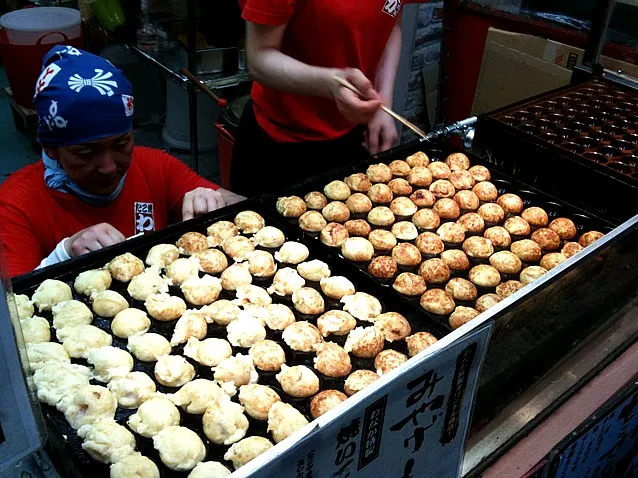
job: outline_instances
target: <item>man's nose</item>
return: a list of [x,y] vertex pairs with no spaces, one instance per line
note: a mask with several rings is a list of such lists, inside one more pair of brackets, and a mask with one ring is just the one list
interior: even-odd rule
[[105,176],[114,174],[117,170],[117,167],[114,154],[108,151],[102,153],[98,155],[98,172]]

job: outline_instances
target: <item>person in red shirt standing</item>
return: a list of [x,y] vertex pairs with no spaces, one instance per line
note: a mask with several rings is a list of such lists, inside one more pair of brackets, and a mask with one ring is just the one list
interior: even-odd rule
[[[240,0],[243,18],[247,21],[247,52],[249,68],[254,78],[251,98],[241,118],[234,147],[231,171],[231,188],[237,192],[250,195],[266,191],[276,191],[304,178],[390,148],[398,137],[393,119],[379,109],[381,105],[391,106],[395,79],[401,51],[401,0]],[[335,82],[334,76],[343,77],[358,88],[362,98]]]
[[39,117],[38,138],[43,147],[43,159],[12,174],[0,187],[0,237],[8,261],[11,277],[115,244],[130,236],[163,228],[173,221],[186,220],[242,199],[199,176],[178,160],[162,151],[135,146],[132,132],[133,100],[131,85],[117,69],[105,59],[69,46],[55,46],[44,58],[42,72],[36,86],[34,101]]

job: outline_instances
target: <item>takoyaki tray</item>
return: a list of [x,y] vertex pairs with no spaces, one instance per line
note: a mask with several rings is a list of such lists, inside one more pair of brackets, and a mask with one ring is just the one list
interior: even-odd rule
[[[208,226],[219,220],[233,220],[237,213],[248,210],[256,211],[264,217],[266,225],[278,227],[284,232],[287,240],[298,240],[308,246],[310,253],[308,260],[319,259],[327,263],[333,276],[340,275],[349,277],[358,292],[366,292],[378,298],[385,312],[393,311],[404,315],[410,323],[413,332],[429,332],[439,339],[449,331],[419,309],[408,303],[396,300],[392,291],[353,271],[345,262],[327,254],[316,244],[270,215],[260,203],[245,201],[193,220],[171,226],[163,230],[130,240],[95,253],[24,275],[13,280],[14,293],[31,295],[44,279],[59,279],[72,287],[74,298],[85,303],[91,308],[90,300],[73,290],[74,279],[80,272],[102,267],[115,256],[129,252],[144,260],[150,248],[156,244],[175,243],[183,233],[194,231],[205,234]],[[94,460],[82,449],[82,441],[68,423],[62,413],[49,405],[41,404],[56,448],[61,451],[65,476],[108,477],[109,467]],[[205,461],[220,461],[233,471],[232,464],[222,459],[229,446],[221,446],[210,443],[203,432],[202,415],[187,414],[180,407],[181,425],[195,431],[206,445],[207,453]],[[312,421],[309,409],[310,398],[304,399],[291,397],[284,392],[275,378],[275,372],[259,371],[259,384],[271,386],[284,401],[291,404]],[[157,463],[163,477],[186,477],[189,472],[175,472],[163,465],[151,439],[135,434],[137,450]],[[267,329],[267,338],[279,343],[285,349],[287,365],[305,365],[312,368],[314,353],[295,352],[284,343],[281,332]],[[172,393],[180,389],[165,386],[156,381],[153,373],[154,363],[135,360],[134,371],[144,371],[156,382],[157,392]],[[113,336],[113,346],[127,351],[127,341],[113,335],[110,327],[111,319],[95,316],[92,324]],[[151,319],[152,325],[148,332],[160,334],[170,340],[176,321],[164,322]],[[110,289],[123,294],[130,306],[146,311],[143,302],[135,300],[127,293],[127,284],[113,280]],[[290,307],[298,320],[305,320],[316,325],[317,316],[310,316],[299,313],[292,305],[291,299],[273,294],[273,303],[281,303]],[[320,383],[320,390],[334,389],[344,391],[344,380],[323,376],[316,370]],[[250,426],[246,436],[262,436],[270,438],[266,422],[249,418]],[[343,305],[322,295],[319,283],[306,281],[306,286],[314,288],[324,297],[326,311],[340,309]],[[351,357],[353,370],[363,369],[374,370],[374,359]],[[213,379],[213,371],[186,357],[196,370],[195,378]],[[118,423],[126,426],[126,420],[137,410],[118,407],[115,418]],[[226,338],[225,326],[209,324],[207,337]],[[386,341],[384,349],[390,348],[408,354],[405,341],[391,343]],[[254,278],[253,284],[265,288],[272,284],[272,278]],[[343,346],[346,337],[329,336],[325,341],[333,341]],[[235,293],[223,290],[219,299],[235,299]],[[179,287],[170,286],[170,294],[184,298]],[[183,355],[184,344],[173,347],[171,354]],[[248,354],[248,349],[233,346],[233,354]],[[35,312],[53,323],[51,312]],[[88,365],[85,359],[72,359],[73,363]],[[371,326],[369,322],[357,321],[357,326]],[[52,341],[56,341],[54,328],[51,328]],[[93,385],[106,385],[92,380]],[[296,266],[280,264],[280,268]],[[231,400],[239,402],[236,394]],[[274,250],[262,249],[274,254]],[[186,302],[189,308],[196,307]]]

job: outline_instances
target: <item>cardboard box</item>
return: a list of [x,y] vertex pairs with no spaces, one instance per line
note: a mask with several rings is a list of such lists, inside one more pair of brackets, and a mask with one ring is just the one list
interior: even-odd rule
[[[538,37],[490,28],[486,41],[483,59],[472,111],[473,115],[489,112],[513,103],[569,84],[573,67],[582,63],[584,50],[564,44]],[[634,76],[638,76],[638,66],[606,57],[602,57],[602,63],[608,68],[623,71]]]

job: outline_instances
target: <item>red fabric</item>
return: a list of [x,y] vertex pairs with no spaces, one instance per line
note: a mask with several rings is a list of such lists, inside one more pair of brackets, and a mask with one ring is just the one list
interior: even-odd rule
[[10,176],[0,187],[0,234],[12,277],[31,271],[37,267],[43,258],[47,257],[61,240],[93,225],[104,222],[111,224],[127,237],[137,234],[136,223],[135,203],[153,203],[153,230],[163,229],[171,222],[181,220],[181,207],[184,194],[198,187],[218,188],[218,186],[202,178],[177,159],[162,151],[143,147],[136,147],[133,152],[133,159],[126,178],[124,187],[116,200],[104,207],[93,207],[84,203],[75,196],[47,188],[44,181],[44,166],[41,161],[23,168]]
[[[336,68],[354,67],[360,69],[370,80],[374,77],[378,64],[395,23],[401,4],[400,0],[240,0],[244,20],[263,25],[287,25],[281,47],[281,52],[309,65]],[[276,141],[291,142],[334,139],[345,134],[355,126],[344,118],[331,99],[295,95],[271,89],[255,81],[251,92],[256,118],[261,127]],[[395,16],[383,11],[390,10]]]

